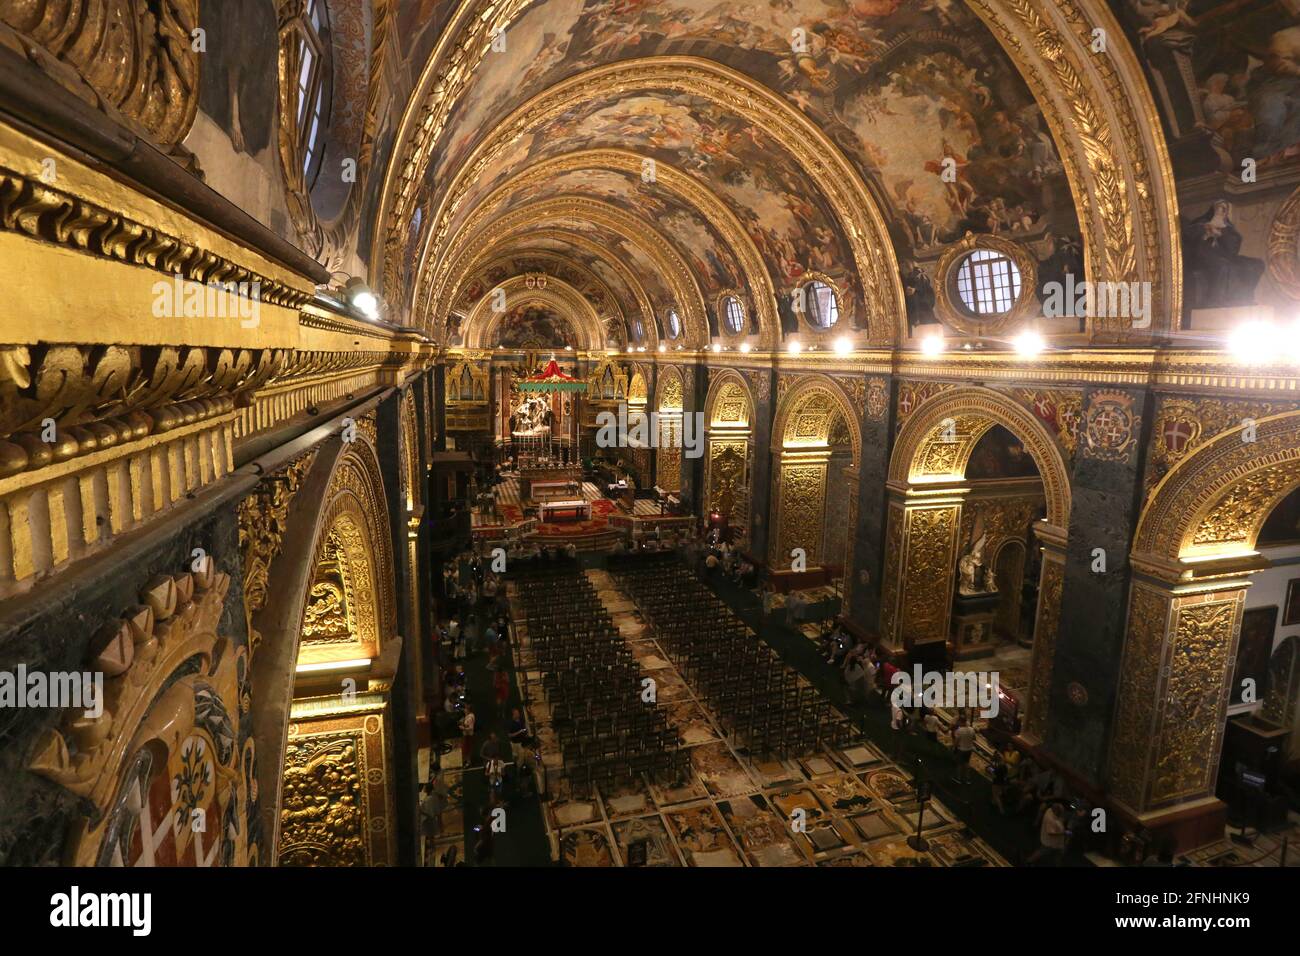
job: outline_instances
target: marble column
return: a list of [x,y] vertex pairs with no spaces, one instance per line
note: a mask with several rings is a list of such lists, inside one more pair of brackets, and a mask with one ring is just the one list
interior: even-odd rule
[[1149,430],[1149,395],[1142,391],[1090,388],[1084,391],[1079,441],[1071,478],[1072,500],[1059,621],[1053,648],[1047,706],[1050,717],[1042,731],[1046,751],[1073,774],[1094,786],[1102,782],[1108,740],[1111,734],[1124,645],[1129,569],[1128,552],[1140,512],[1143,438]]
[[846,561],[845,588],[845,612],[854,623],[868,632],[877,632],[880,617],[884,564],[885,523],[887,506],[887,476],[893,436],[892,415],[896,385],[892,376],[867,376],[866,398],[860,422],[862,436],[849,542],[850,561]]

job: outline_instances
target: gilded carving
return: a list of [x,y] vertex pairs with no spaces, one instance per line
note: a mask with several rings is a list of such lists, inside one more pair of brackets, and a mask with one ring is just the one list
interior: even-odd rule
[[1152,775],[1150,800],[1154,806],[1213,792],[1228,693],[1227,688],[1240,618],[1239,600],[1232,600],[1180,605],[1169,653],[1169,674],[1161,704],[1159,745]]
[[901,563],[901,636],[906,643],[947,638],[949,615],[951,610],[957,541],[962,508],[960,504],[928,506],[909,506],[904,510],[905,530],[904,553]]
[[1125,459],[1136,444],[1140,430],[1141,418],[1133,412],[1133,397],[1128,393],[1116,391],[1100,391],[1094,393],[1085,413],[1083,427],[1083,453],[1088,457],[1103,460],[1116,461]]
[[0,4],[0,43],[7,33],[11,44],[20,46],[31,60],[56,82],[113,118],[167,150],[178,146],[191,128],[197,112],[199,85],[199,57],[190,35],[199,23],[199,0],[82,0],[73,4],[57,0],[24,0]]
[[1127,633],[1120,670],[1120,681],[1111,742],[1108,772],[1110,787],[1116,797],[1134,809],[1145,809],[1148,784],[1148,764],[1157,728],[1157,707],[1162,693],[1160,680],[1171,601],[1167,596],[1144,586],[1135,585],[1131,595]]
[[1064,567],[1061,561],[1045,554],[1042,564],[1037,612],[1030,665],[1029,692],[1023,730],[1027,736],[1040,741],[1046,736],[1049,714],[1050,691],[1055,660],[1055,648],[1060,618],[1064,579]]
[[795,464],[781,462],[778,490],[778,533],[774,541],[771,563],[774,567],[788,567],[793,549],[804,548],[808,567],[814,567],[823,557],[822,551],[823,511],[826,490],[827,468],[825,462]]
[[286,746],[281,808],[279,866],[364,866],[370,864],[367,830],[367,805],[362,781],[366,771],[363,744],[355,731],[292,738]]

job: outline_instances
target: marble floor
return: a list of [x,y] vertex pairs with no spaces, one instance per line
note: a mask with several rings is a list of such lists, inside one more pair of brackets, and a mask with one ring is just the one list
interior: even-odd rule
[[561,761],[538,671],[530,670],[526,627],[519,627],[522,683],[530,724],[541,740],[553,795],[544,816],[554,859],[576,866],[749,866],[1006,865],[986,843],[967,834],[950,810],[934,799],[927,804],[922,826],[929,847],[923,853],[911,849],[905,840],[916,829],[918,809],[908,775],[869,743],[788,760],[758,760],[726,738],[715,717],[695,695],[654,638],[630,600],[604,571],[587,572],[645,675],[652,676],[684,748],[690,750],[690,777],[674,787],[642,779],[605,792],[597,787],[589,798],[572,795],[560,772]]

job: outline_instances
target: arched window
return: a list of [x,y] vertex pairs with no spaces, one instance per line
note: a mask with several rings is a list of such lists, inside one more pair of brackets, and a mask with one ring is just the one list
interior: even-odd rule
[[972,316],[997,316],[1009,313],[1021,295],[1021,273],[1018,265],[1010,256],[998,250],[989,248],[977,248],[959,260],[954,269],[954,285],[961,304]]
[[733,295],[728,295],[723,300],[723,319],[726,329],[733,334],[737,334],[743,331],[745,327],[745,314],[743,306],[738,298]]
[[681,321],[676,309],[670,309],[667,314],[666,321],[667,332],[670,339],[677,339],[681,333]]
[[814,326],[825,329],[834,326],[839,318],[839,304],[833,288],[826,283],[819,280],[813,280],[804,287],[808,318]]
[[298,44],[296,129],[305,185],[309,191],[319,176],[332,88],[332,66],[329,24],[325,0],[306,0],[304,15],[294,23]]
[[639,343],[644,340],[644,327],[641,318],[637,317],[633,319],[633,332],[634,340]]

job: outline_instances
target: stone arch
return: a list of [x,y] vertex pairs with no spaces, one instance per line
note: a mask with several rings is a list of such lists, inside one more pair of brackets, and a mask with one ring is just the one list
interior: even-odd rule
[[1245,556],[1254,551],[1256,540],[1266,518],[1275,506],[1300,484],[1300,412],[1292,411],[1244,423],[1214,437],[1178,462],[1154,488],[1140,518],[1134,540],[1133,557],[1140,565],[1173,567],[1181,562]]
[[880,627],[886,642],[900,648],[927,641],[948,640],[965,496],[970,488],[964,484],[968,460],[980,438],[999,424],[1026,445],[1038,469],[1046,501],[1046,518],[1034,527],[1043,551],[1028,690],[1023,726],[1026,737],[1039,738],[1045,729],[1065,566],[1065,546],[1071,506],[1070,472],[1059,444],[1042,423],[1014,399],[995,390],[977,386],[961,386],[942,392],[922,404],[906,421],[895,440],[888,469],[889,497]]
[[462,336],[465,349],[489,349],[495,346],[494,335],[507,312],[496,310],[497,289],[504,292],[507,309],[530,305],[542,305],[554,311],[566,320],[578,337],[575,348],[588,351],[604,348],[606,344],[605,329],[600,317],[587,299],[577,290],[562,280],[548,277],[544,288],[530,287],[530,276],[514,276],[487,291],[471,311],[462,325]]
[[[848,432],[851,449],[850,472],[855,473],[860,460],[862,439],[859,415],[847,394],[831,377],[821,374],[811,374],[798,377],[777,401],[771,452],[775,458],[772,481],[773,533],[769,543],[769,565],[774,569],[790,565],[792,551],[802,548],[808,568],[827,563],[825,559],[836,557],[827,546],[826,533],[831,513],[826,506],[833,465],[832,427],[840,419]],[[856,497],[856,482],[850,477],[850,486],[842,501],[847,507]],[[849,524],[852,517],[846,509],[841,523]],[[841,565],[850,557],[846,551],[840,561]]]
[[[683,319],[685,342],[701,347],[708,339],[708,322],[703,296],[692,270],[673,244],[649,223],[608,203],[579,197],[562,197],[526,204],[493,221],[484,216],[471,220],[465,231],[468,237],[459,251],[439,270],[443,280],[423,301],[432,315],[432,327],[437,328],[446,318],[459,293],[460,287],[482,257],[484,248],[494,248],[541,223],[550,227],[572,223],[580,229],[587,223],[607,229],[640,250],[659,271]],[[657,322],[651,321],[647,329],[658,340]]]
[[[891,343],[905,337],[907,326],[901,278],[883,214],[858,171],[823,130],[800,112],[793,104],[764,85],[712,60],[688,56],[664,56],[620,61],[577,74],[538,94],[501,122],[465,161],[440,203],[429,232],[414,301],[433,301],[444,286],[451,220],[458,201],[495,151],[503,150],[534,123],[611,90],[653,90],[683,92],[703,98],[736,112],[784,146],[833,208],[839,228],[849,246],[865,299],[863,320],[872,342]],[[406,206],[405,185],[391,198]]]
[[[254,729],[259,757],[257,777],[266,850],[277,860],[282,844],[282,791],[288,768],[291,736],[295,755],[304,749],[299,724],[290,720],[302,663],[326,666],[329,694],[336,695],[346,679],[354,680],[354,692],[361,697],[400,643],[393,640],[397,627],[394,561],[387,501],[377,451],[374,419],[369,417],[355,421],[355,435],[336,434],[319,445],[284,515],[282,547],[267,571],[265,589],[277,597],[252,615],[252,623],[261,637],[253,676]],[[388,829],[356,835],[366,846],[367,859],[383,862],[391,857]],[[382,716],[388,701],[382,690],[370,702]],[[324,626],[340,619],[348,632]],[[336,612],[329,602],[339,599],[346,603]],[[382,806],[383,785],[374,799]]]
[[[780,337],[780,322],[776,308],[777,290],[754,241],[730,207],[704,182],[664,162],[657,162],[656,167],[656,184],[697,211],[716,227],[734,258],[752,298],[759,322],[759,340],[762,347],[772,348]],[[624,150],[594,149],[565,154],[531,165],[497,186],[476,210],[476,216],[485,216],[508,203],[512,190],[548,181],[554,176],[576,169],[599,169],[640,174],[644,161],[643,156]],[[463,229],[453,233],[443,247],[449,249],[456,248]],[[732,338],[742,339],[747,336],[743,334]]]
[[1048,503],[1047,523],[1064,532],[1068,527],[1071,503],[1069,470],[1059,444],[1042,423],[1017,401],[995,390],[976,386],[962,386],[943,392],[923,404],[909,417],[897,436],[890,458],[888,477],[891,482],[906,484],[933,484],[963,480],[970,454],[981,437],[995,425],[1003,425],[1025,444],[1039,469]]

